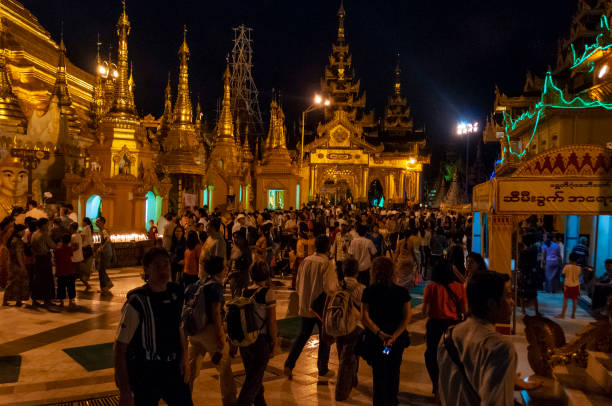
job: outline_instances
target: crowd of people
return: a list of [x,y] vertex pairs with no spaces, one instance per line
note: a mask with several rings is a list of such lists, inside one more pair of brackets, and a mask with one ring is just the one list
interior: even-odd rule
[[94,245],[94,228],[90,218],[83,218],[80,231],[77,216],[70,204],[59,207],[56,211],[47,211],[39,208],[36,201],[31,201],[26,209],[16,206],[9,215],[0,222],[0,288],[4,288],[3,306],[14,305],[20,307],[31,298],[31,306],[36,307],[43,306],[51,310],[65,306],[67,298],[69,307],[74,308],[76,304],[76,281],[80,280],[88,291],[90,287],[89,281],[93,268],[97,268],[100,281],[100,294],[108,295],[113,285],[106,271],[109,266],[113,254],[109,234],[105,227],[106,222],[104,217],[97,218],[95,223],[102,242],[96,249]]
[[[150,224],[149,236],[154,246],[143,257],[145,286],[129,291],[117,332],[115,350],[115,379],[121,395],[120,405],[150,405],[164,399],[168,405],[191,405],[193,386],[207,353],[218,372],[223,405],[265,405],[263,375],[278,342],[275,289],[271,277],[285,279],[297,296],[300,329],[286,357],[283,373],[289,380],[316,325],[319,332],[317,364],[319,377],[329,377],[335,373],[329,369],[330,347],[336,344],[339,362],[335,390],[336,401],[346,400],[356,385],[360,357],[372,368],[374,405],[397,405],[403,351],[411,344],[407,328],[412,316],[410,289],[428,280],[423,296],[422,313],[427,318],[425,362],[433,387],[433,395],[444,404],[512,404],[513,389],[531,389],[538,385],[524,382],[516,377],[516,351],[495,329],[495,323],[508,323],[513,305],[508,270],[490,271],[482,257],[471,250],[471,217],[420,208],[401,210],[360,209],[349,205],[335,207],[313,206],[296,210],[235,213],[199,208],[177,216],[171,213]],[[94,266],[98,270],[101,294],[109,294],[112,283],[106,271],[114,254],[103,216],[94,220],[101,244],[93,245],[93,224],[86,217],[79,232],[76,215],[69,204],[50,217],[32,202],[26,211],[17,207],[0,225],[0,275],[7,275],[3,305],[21,305],[31,297],[32,305],[63,306],[66,297],[73,306],[77,278],[89,289],[88,280]],[[575,247],[564,267],[558,236],[543,232],[537,224],[526,222],[521,231],[519,294],[523,308],[535,299],[536,313],[538,289],[557,290],[562,276],[566,300],[560,317],[565,316],[567,299],[575,301],[586,267],[580,254],[588,251],[583,240]],[[607,273],[593,284],[597,295],[609,295],[612,288],[612,261],[606,262]],[[240,352],[246,377],[238,394],[230,361]],[[224,294],[229,284],[229,298]]]
[[[161,232],[161,244],[147,253],[143,262],[147,284],[129,293],[118,330],[116,352],[116,376],[123,404],[153,404],[162,398],[170,405],[191,404],[191,392],[206,353],[218,371],[221,396],[224,405],[265,405],[263,383],[264,371],[277,343],[276,303],[271,276],[286,277],[296,292],[300,330],[287,355],[283,373],[289,380],[304,348],[316,326],[319,332],[317,367],[320,378],[335,374],[329,368],[330,347],[336,343],[339,362],[335,390],[336,401],[346,400],[356,385],[360,356],[373,368],[373,405],[397,405],[402,355],[411,342],[407,329],[412,316],[410,289],[425,280],[430,280],[423,297],[423,313],[428,318],[426,362],[436,396],[445,404],[470,404],[468,388],[444,395],[447,385],[438,386],[439,378],[456,382],[460,367],[440,366],[444,358],[439,343],[447,328],[471,318],[484,336],[495,335],[496,342],[485,348],[472,341],[469,330],[458,328],[453,335],[458,348],[467,348],[460,340],[469,340],[473,359],[483,360],[507,354],[508,362],[472,366],[480,370],[490,370],[481,388],[504,387],[478,396],[487,404],[508,404],[507,387],[530,387],[517,379],[512,361],[513,348],[494,329],[494,324],[510,317],[511,302],[507,277],[487,270],[481,255],[470,252],[471,217],[419,209],[404,211],[358,210],[346,207],[314,207],[280,212],[233,213],[208,212],[207,208],[187,212],[179,218],[169,213],[156,226]],[[246,374],[243,386],[237,394],[230,360],[239,348]],[[224,284],[229,284],[230,300],[224,297]],[[181,312],[175,300],[184,302]],[[196,320],[205,320],[198,329]],[[162,349],[161,341],[169,346]]]

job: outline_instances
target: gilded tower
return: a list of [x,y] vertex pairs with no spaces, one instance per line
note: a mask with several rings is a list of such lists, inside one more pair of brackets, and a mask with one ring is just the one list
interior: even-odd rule
[[125,2],[123,2],[123,9],[117,24],[118,48],[116,71],[116,77],[114,81],[114,92],[111,106],[107,113],[103,116],[97,132],[98,144],[95,148],[97,153],[92,155],[92,159],[100,158],[98,164],[102,167],[102,171],[108,176],[123,175],[136,175],[141,162],[139,152],[145,147],[142,137],[139,117],[137,116],[130,84],[128,61],[128,38],[131,28],[130,22],[126,11]]
[[299,207],[299,186],[300,177],[298,173],[299,169],[293,163],[286,145],[286,135],[285,116],[283,110],[277,101],[273,99],[270,105],[270,123],[262,159],[256,170],[257,194],[257,207],[267,207],[271,209],[286,209],[291,206]]
[[401,68],[398,60],[394,73],[393,92],[389,99],[385,112],[383,124],[384,132],[388,135],[406,135],[412,132],[413,128],[413,121],[410,112],[410,108],[407,104],[406,98],[402,96],[401,81]]
[[208,162],[208,184],[213,185],[215,189],[213,194],[214,198],[210,201],[215,206],[226,204],[230,207],[234,207],[236,191],[243,186],[241,183],[247,169],[242,161],[242,154],[239,147],[240,140],[237,141],[234,132],[234,125],[231,110],[231,87],[230,82],[231,76],[228,62],[224,74],[224,94],[222,104],[222,109],[217,123],[215,139]]
[[[321,83],[322,94],[330,101],[325,106],[324,121],[317,126],[318,137],[304,148],[307,164],[302,170],[301,202],[314,201],[337,203],[344,201],[359,201],[381,206],[391,203],[419,202],[420,197],[422,165],[429,162],[429,158],[414,142],[409,142],[407,148],[394,146],[388,150],[385,138],[377,136],[372,112],[367,112],[365,95],[360,92],[360,82],[354,78],[352,60],[346,39],[345,22],[347,14],[342,2],[338,11],[338,32]],[[396,73],[395,88],[386,113],[385,125],[399,133],[412,131],[412,120],[405,100],[402,96],[398,69]],[[424,134],[421,140],[424,146]]]
[[[107,225],[114,231],[144,230],[148,219],[154,219],[155,214],[162,211],[161,204],[166,204],[170,186],[167,180],[160,182],[154,170],[154,160],[156,152],[151,149],[155,142],[147,137],[147,131],[136,111],[134,99],[135,81],[128,64],[128,38],[131,26],[126,10],[125,0],[117,25],[118,46],[116,66],[109,60],[97,66],[99,77],[94,85],[92,106],[96,108],[93,116],[95,128],[97,114],[101,114],[96,130],[96,141],[89,149],[89,158],[86,169],[83,174],[67,174],[64,180],[68,194],[67,201],[72,201],[74,206],[82,207],[94,197],[98,198],[99,211],[88,216],[103,215],[107,220]],[[102,87],[105,95],[102,100]]]
[[190,96],[188,62],[190,53],[186,38],[186,29],[185,27],[182,44],[179,49],[179,73],[177,94],[174,109],[172,105],[170,79],[168,82],[165,93],[164,112],[161,118],[160,131],[162,142],[162,150],[159,157],[158,162],[163,167],[165,172],[169,174],[172,184],[170,209],[180,212],[186,200],[198,202],[194,199],[184,199],[185,193],[190,195],[197,196],[202,188],[202,179],[206,172],[205,159],[205,151],[193,121],[193,110]]
[[366,96],[360,92],[360,80],[355,80],[352,63],[352,57],[349,52],[349,46],[346,40],[345,33],[345,24],[346,12],[342,2],[337,14],[338,18],[338,29],[336,42],[332,46],[332,52],[329,58],[329,63],[325,69],[324,75],[321,81],[321,91],[331,101],[330,106],[325,108],[325,120],[328,121],[333,119],[338,111],[342,111],[346,113],[347,117],[353,124],[366,129],[373,127],[374,123],[373,112],[366,112]]

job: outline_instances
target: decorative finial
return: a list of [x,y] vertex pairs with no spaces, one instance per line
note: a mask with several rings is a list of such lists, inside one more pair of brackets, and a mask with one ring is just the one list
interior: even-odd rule
[[186,36],[188,29],[187,31],[187,26],[188,25],[184,24],[184,41],[186,41]]
[[339,9],[337,14],[339,18],[338,35],[338,41],[342,43],[343,42],[345,38],[344,21],[346,14],[343,4],[343,0],[341,0],[340,8]]
[[61,25],[60,38],[60,43],[63,43],[64,35],[64,22],[62,18],[60,25]]
[[126,0],[122,0],[123,15],[124,14],[126,14]]

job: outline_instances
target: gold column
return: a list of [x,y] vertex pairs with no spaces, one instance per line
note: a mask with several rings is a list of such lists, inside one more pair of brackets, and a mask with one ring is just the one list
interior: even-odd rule
[[362,198],[364,198],[366,202],[367,200],[367,193],[369,185],[368,183],[369,173],[369,167],[364,167],[363,170],[363,183]]

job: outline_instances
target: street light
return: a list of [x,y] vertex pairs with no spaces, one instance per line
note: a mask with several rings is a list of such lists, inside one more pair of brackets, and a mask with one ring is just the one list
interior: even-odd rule
[[467,204],[470,201],[469,196],[469,178],[468,174],[469,168],[469,142],[470,134],[478,133],[479,129],[479,122],[468,123],[464,122],[457,123],[457,130],[456,132],[459,137],[465,135],[466,141],[466,159],[465,182],[465,200]]
[[300,161],[300,167],[303,167],[304,144],[305,122],[306,114],[315,110],[319,109],[323,107],[327,107],[331,105],[330,99],[324,98],[320,95],[316,94],[314,98],[313,103],[307,109],[302,112],[301,140]]

